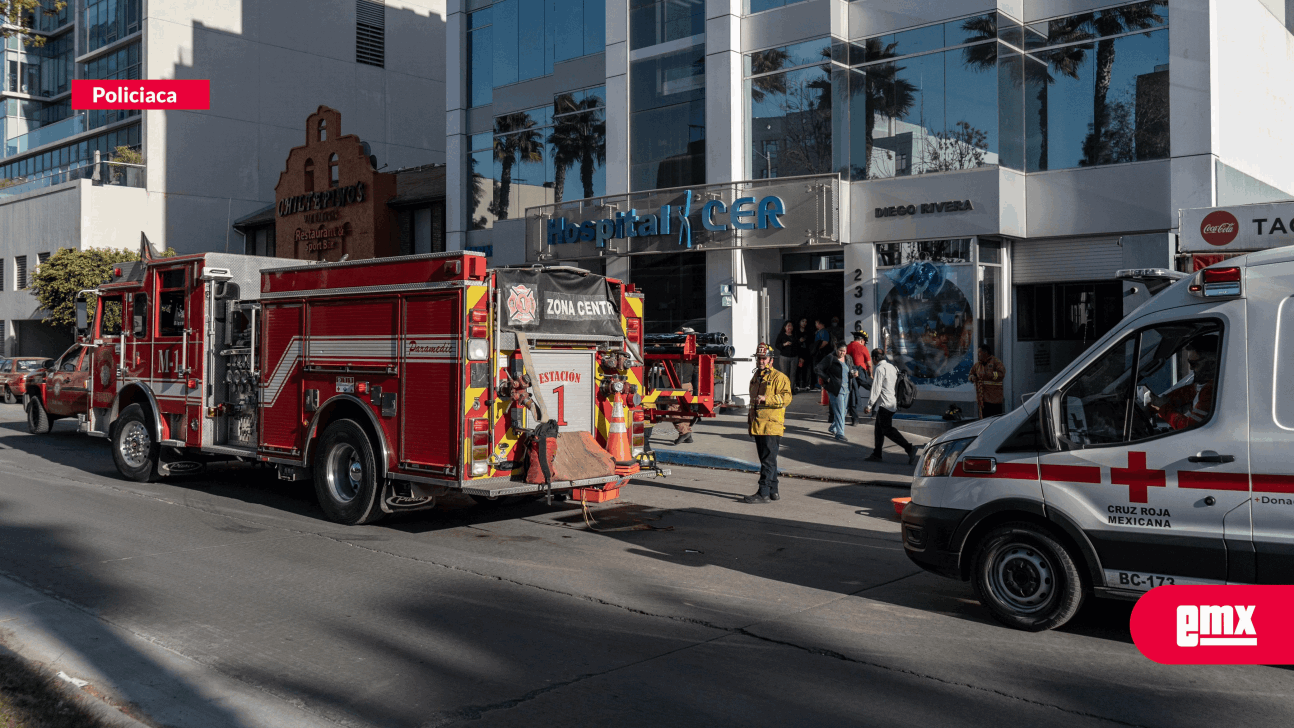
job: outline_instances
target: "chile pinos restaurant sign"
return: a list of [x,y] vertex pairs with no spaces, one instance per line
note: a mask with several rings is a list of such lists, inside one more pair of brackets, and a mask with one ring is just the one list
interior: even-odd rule
[[[695,194],[688,189],[681,204],[662,204],[657,213],[641,214],[635,209],[615,213],[615,217],[596,220],[572,221],[564,217],[555,217],[547,221],[547,245],[554,245],[593,242],[600,248],[605,247],[608,240],[677,235],[677,243],[684,248],[693,248],[691,216]],[[708,231],[784,229],[781,218],[786,212],[786,206],[780,196],[768,195],[758,198],[752,196],[736,198],[729,207],[720,199],[712,199],[699,206],[700,225]]]

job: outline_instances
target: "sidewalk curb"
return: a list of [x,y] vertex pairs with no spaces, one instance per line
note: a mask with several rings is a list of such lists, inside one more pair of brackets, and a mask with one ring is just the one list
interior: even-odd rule
[[[142,722],[128,712],[128,708],[116,705],[100,692],[93,683],[80,687],[60,680],[54,683],[61,692],[65,699],[81,706],[104,722],[117,728],[155,728]],[[29,659],[0,640],[0,653],[23,662],[33,669],[37,669],[52,672],[46,664]]]
[[[677,450],[658,450],[653,450],[657,462],[672,465],[753,473],[757,473],[761,470],[758,464],[731,457]],[[891,487],[909,490],[911,482],[902,483],[898,482],[854,479],[796,473],[779,469],[779,477],[822,481],[827,482]]]

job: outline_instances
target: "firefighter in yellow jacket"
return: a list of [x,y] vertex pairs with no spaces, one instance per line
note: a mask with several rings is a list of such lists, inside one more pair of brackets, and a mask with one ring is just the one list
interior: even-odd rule
[[755,356],[757,367],[750,383],[749,432],[754,438],[761,467],[758,492],[742,499],[746,503],[767,503],[773,500],[779,500],[777,460],[781,437],[784,432],[785,410],[792,400],[792,390],[790,380],[782,373],[773,367],[773,350],[766,344],[760,344]]

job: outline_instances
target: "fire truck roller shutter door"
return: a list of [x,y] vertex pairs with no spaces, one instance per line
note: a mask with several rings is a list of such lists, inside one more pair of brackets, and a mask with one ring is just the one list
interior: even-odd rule
[[262,397],[261,402],[261,441],[264,445],[281,448],[300,447],[298,436],[301,427],[301,375],[303,342],[300,333],[302,328],[303,308],[301,304],[271,305],[264,308],[265,325],[260,355]]
[[456,466],[459,460],[460,426],[466,367],[465,354],[460,343],[461,331],[461,292],[456,290],[411,297],[405,303],[400,381],[401,395],[397,410],[400,424],[399,457],[402,462],[441,468]]

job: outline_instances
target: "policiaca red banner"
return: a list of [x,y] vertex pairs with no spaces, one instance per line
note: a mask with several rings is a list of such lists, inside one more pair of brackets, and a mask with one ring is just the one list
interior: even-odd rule
[[1294,585],[1174,585],[1157,587],[1141,597],[1134,608],[1130,623],[1134,643],[1144,656],[1160,664],[1294,664],[1294,595]]
[[205,110],[210,108],[210,80],[92,80],[80,79],[72,81],[71,105],[73,109]]

